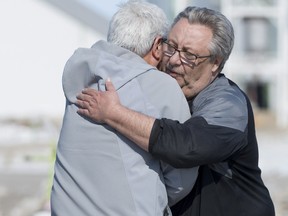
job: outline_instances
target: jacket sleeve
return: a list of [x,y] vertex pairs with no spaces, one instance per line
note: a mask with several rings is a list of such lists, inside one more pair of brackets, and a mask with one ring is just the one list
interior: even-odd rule
[[207,123],[203,117],[195,117],[190,119],[183,124],[167,119],[156,120],[151,133],[149,145],[149,152],[156,157],[178,168],[187,168],[224,161],[236,153],[240,149],[242,148],[243,140],[245,137],[245,133],[235,129],[221,126],[209,125]]
[[187,168],[211,163],[222,162],[234,156],[236,157],[238,151],[246,144],[245,139],[247,139],[247,124],[248,120],[247,111],[247,104],[245,98],[240,94],[236,95],[226,90],[220,95],[216,95],[210,92],[210,98],[206,96],[193,103],[195,103],[192,117],[182,124],[177,121],[163,118],[155,121],[150,137],[149,144],[149,152],[156,157],[170,164],[175,167],[182,168]]

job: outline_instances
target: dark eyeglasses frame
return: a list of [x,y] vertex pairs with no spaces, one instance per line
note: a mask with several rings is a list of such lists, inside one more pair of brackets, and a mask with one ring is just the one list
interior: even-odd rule
[[[166,44],[169,47],[175,50],[173,52],[165,51],[164,52],[165,55],[169,57],[171,57],[177,52],[175,51],[179,52],[180,60],[184,62],[185,63],[189,63],[187,64],[194,63],[195,63],[198,58],[200,59],[201,58],[209,58],[213,56],[211,55],[203,56],[199,56],[195,54],[191,53],[187,51],[180,50],[174,46],[170,44],[167,40],[168,39],[163,39],[162,42]],[[181,54],[182,53],[187,53],[193,58],[188,58],[184,55],[183,57]]]

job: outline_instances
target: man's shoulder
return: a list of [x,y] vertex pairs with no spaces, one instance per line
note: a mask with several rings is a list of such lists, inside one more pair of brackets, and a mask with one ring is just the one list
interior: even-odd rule
[[247,124],[247,102],[240,88],[228,79],[220,77],[222,78],[216,80],[205,89],[194,99],[192,108],[194,116],[200,116],[204,117],[208,124],[229,127],[241,130],[244,130]]
[[239,87],[234,83],[225,77],[223,76],[217,79],[201,92],[199,94],[195,99],[197,100],[201,100],[213,102],[222,104],[221,103],[221,101],[229,101],[234,104],[242,103],[246,103],[245,97],[243,93]]
[[165,99],[162,97],[168,98],[173,101],[174,100],[179,102],[180,98],[185,98],[185,97],[179,85],[176,80],[169,75],[161,71],[155,70],[157,69],[152,69],[138,77],[138,81],[144,92],[152,92],[152,97],[158,97],[162,98],[163,101]]
[[138,77],[137,78],[144,95],[147,100],[147,102],[157,110],[159,114],[153,117],[165,118],[176,119],[182,122],[186,120],[190,117],[190,112],[187,101],[181,89],[176,80],[167,74],[156,70],[150,70],[150,71]]

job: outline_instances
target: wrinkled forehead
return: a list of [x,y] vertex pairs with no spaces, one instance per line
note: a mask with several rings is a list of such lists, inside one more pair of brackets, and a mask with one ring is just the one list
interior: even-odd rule
[[209,27],[196,23],[190,24],[187,19],[183,18],[178,21],[171,29],[168,35],[168,40],[178,45],[179,48],[184,48],[182,47],[200,50],[203,50],[203,48],[208,49],[208,47],[211,41],[213,36],[212,31]]

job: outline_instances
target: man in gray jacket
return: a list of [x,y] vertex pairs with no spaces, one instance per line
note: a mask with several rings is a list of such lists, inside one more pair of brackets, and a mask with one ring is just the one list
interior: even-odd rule
[[88,49],[82,48],[78,49],[66,63],[63,75],[63,88],[66,99],[66,107],[60,136],[57,148],[57,158],[55,164],[55,172],[51,197],[51,205],[52,215],[67,216],[99,215],[124,216],[150,216],[169,215],[168,202],[170,206],[174,204],[190,192],[197,175],[197,168],[189,169],[176,169],[156,159],[110,127],[106,125],[92,122],[77,113],[76,96],[84,88],[91,87],[98,90],[105,91],[105,80],[111,78],[119,94],[121,103],[133,110],[158,118],[169,118],[183,122],[190,118],[189,106],[177,82],[167,74],[158,71],[156,67],[162,59],[162,37],[166,34],[168,27],[165,15],[162,10],[150,3],[130,1],[124,4],[111,20],[107,39],[108,43],[101,40]]

